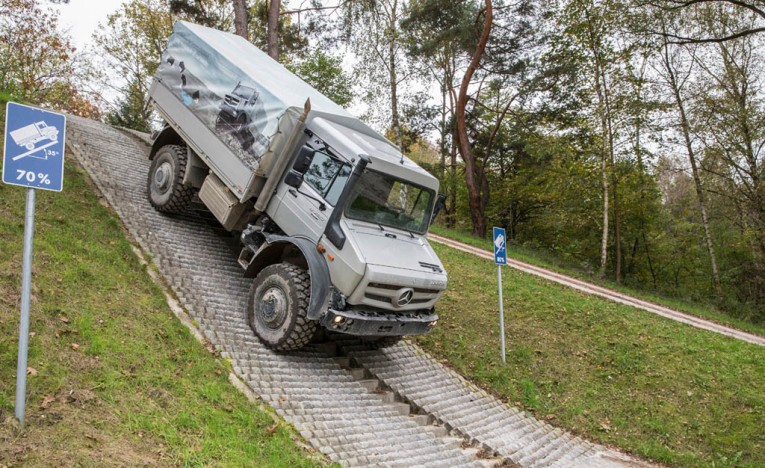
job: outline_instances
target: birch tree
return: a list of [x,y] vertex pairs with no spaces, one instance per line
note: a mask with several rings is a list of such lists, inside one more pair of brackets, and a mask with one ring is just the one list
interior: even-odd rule
[[[702,221],[706,246],[709,256],[713,284],[717,295],[721,294],[722,289],[719,270],[709,221],[707,196],[702,183],[697,155],[695,150],[691,133],[691,124],[688,117],[686,100],[684,96],[684,85],[692,72],[692,68],[686,63],[686,70],[680,70],[680,54],[687,53],[692,64],[694,60],[694,48],[682,50],[670,45],[668,34],[661,34],[661,74],[667,87],[669,88],[677,114],[678,122],[690,168]],[[666,20],[663,16],[659,18],[662,32],[668,31]]]

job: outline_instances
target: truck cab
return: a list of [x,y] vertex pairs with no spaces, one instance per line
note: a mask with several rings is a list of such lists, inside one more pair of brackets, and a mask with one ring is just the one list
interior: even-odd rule
[[[267,212],[289,236],[303,235],[320,245],[330,273],[333,299],[330,308],[320,321],[327,329],[371,337],[414,335],[428,332],[437,321],[433,306],[446,287],[447,279],[442,264],[426,240],[426,235],[437,200],[438,181],[399,152],[394,146],[325,119],[315,118],[311,123],[301,153],[292,170],[280,187]],[[363,155],[369,160],[345,198],[341,197],[356,164],[361,160],[358,155]],[[327,232],[339,232],[339,240]]]

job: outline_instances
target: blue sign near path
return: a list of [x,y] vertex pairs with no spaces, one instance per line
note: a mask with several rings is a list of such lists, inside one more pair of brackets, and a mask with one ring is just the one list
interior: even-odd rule
[[497,227],[493,227],[493,233],[494,255],[495,264],[500,265],[507,265],[506,246],[506,238],[505,229]]
[[6,112],[5,146],[2,179],[3,183],[55,191],[61,191],[63,186],[65,115],[15,103],[8,102]]

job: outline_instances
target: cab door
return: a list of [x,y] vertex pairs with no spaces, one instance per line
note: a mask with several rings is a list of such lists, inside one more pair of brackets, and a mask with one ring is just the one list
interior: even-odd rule
[[277,192],[281,202],[275,214],[274,221],[289,235],[301,234],[308,237],[315,242],[318,242],[324,231],[329,217],[350,174],[350,166],[322,151],[316,151],[305,173],[302,185],[296,188],[281,183]]

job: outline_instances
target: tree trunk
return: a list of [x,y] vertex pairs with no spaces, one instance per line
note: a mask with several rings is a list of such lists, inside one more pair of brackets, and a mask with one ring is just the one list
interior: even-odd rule
[[483,27],[478,44],[461,82],[457,104],[457,134],[460,153],[465,163],[466,182],[471,219],[473,226],[473,234],[482,237],[486,236],[486,229],[484,212],[481,208],[480,181],[475,180],[477,174],[474,155],[468,139],[465,114],[468,99],[467,94],[469,85],[473,75],[484,53],[492,25],[492,5],[491,0],[485,0],[485,15]]
[[613,165],[613,133],[611,127],[611,120],[607,81],[605,75],[605,64],[602,55],[602,38],[600,31],[596,31],[596,19],[591,16],[589,10],[585,10],[588,30],[587,45],[592,53],[595,90],[597,98],[597,112],[600,126],[601,142],[600,152],[601,166],[601,178],[603,194],[603,210],[599,277],[603,280],[606,271],[608,258],[609,221],[609,162]]
[[[401,135],[399,110],[397,90],[397,75],[395,51],[396,42],[392,37],[388,45],[388,56],[389,62],[388,66],[389,74],[389,81],[391,101],[391,127],[394,137],[395,144],[399,147],[401,151],[404,151]],[[389,27],[396,28],[395,15],[392,15]],[[392,7],[395,13],[396,5],[395,0]]]
[[614,217],[613,215],[614,237],[614,242],[615,250],[614,254],[615,266],[615,279],[617,283],[621,283],[622,275],[622,259],[621,216],[618,192],[619,182],[616,170],[614,150],[614,133],[612,125],[611,99],[607,81],[603,72],[602,76],[605,100],[606,116],[608,135],[608,148],[609,166],[611,177]]
[[596,58],[594,66],[595,68],[595,88],[598,99],[598,111],[601,129],[601,146],[600,150],[601,168],[601,178],[603,194],[603,210],[601,244],[601,250],[599,276],[603,280],[607,266],[608,256],[609,222],[609,164],[610,154],[609,143],[611,139],[608,120],[608,111],[605,98],[602,79],[603,70],[602,65],[598,59],[599,55],[596,46],[593,44],[592,49]]
[[[450,228],[454,228],[456,224],[457,200],[457,155],[458,151],[457,146],[457,139],[455,135],[451,140],[450,155],[450,186],[449,201],[450,211],[448,212],[447,225]],[[448,90],[449,92],[450,112],[453,117],[456,112],[456,108],[457,96],[453,86],[450,86]],[[450,83],[453,83],[454,73],[454,63],[452,63],[452,74]],[[453,129],[450,130],[455,134]]]
[[244,38],[249,40],[248,33],[248,14],[247,9],[246,0],[233,0],[234,17],[235,33],[240,36]]
[[446,127],[446,116],[447,112],[446,103],[447,94],[446,83],[446,77],[445,75],[441,86],[442,98],[441,115],[439,127],[439,157],[440,155],[439,172],[442,183],[445,181],[446,165],[446,158],[447,154],[446,147],[446,136],[447,132]]
[[709,253],[713,282],[715,291],[718,296],[722,294],[722,289],[716,257],[712,241],[711,231],[708,218],[706,204],[706,196],[702,186],[694,150],[692,144],[690,133],[690,125],[686,114],[684,102],[680,93],[680,86],[677,81],[672,63],[669,57],[669,46],[665,35],[664,38],[663,49],[663,62],[678,110],[679,114],[681,127],[688,156],[692,171],[692,175],[699,205],[708,253]]
[[281,0],[270,0],[270,4],[268,12],[267,33],[267,52],[269,56],[275,60],[279,61],[278,40],[278,27],[280,11],[280,6]]
[[603,194],[603,226],[601,240],[601,251],[599,275],[601,279],[605,277],[605,272],[607,264],[608,246],[609,222],[609,202],[608,179],[607,157],[603,153],[601,156],[601,170]]
[[621,222],[621,217],[618,194],[618,183],[616,175],[612,176],[613,192],[613,201],[614,217],[613,221],[614,227],[614,240],[615,250],[614,254],[615,266],[615,279],[617,283],[621,283],[623,274],[622,269],[622,256],[623,258],[622,247],[621,230],[620,226]]

